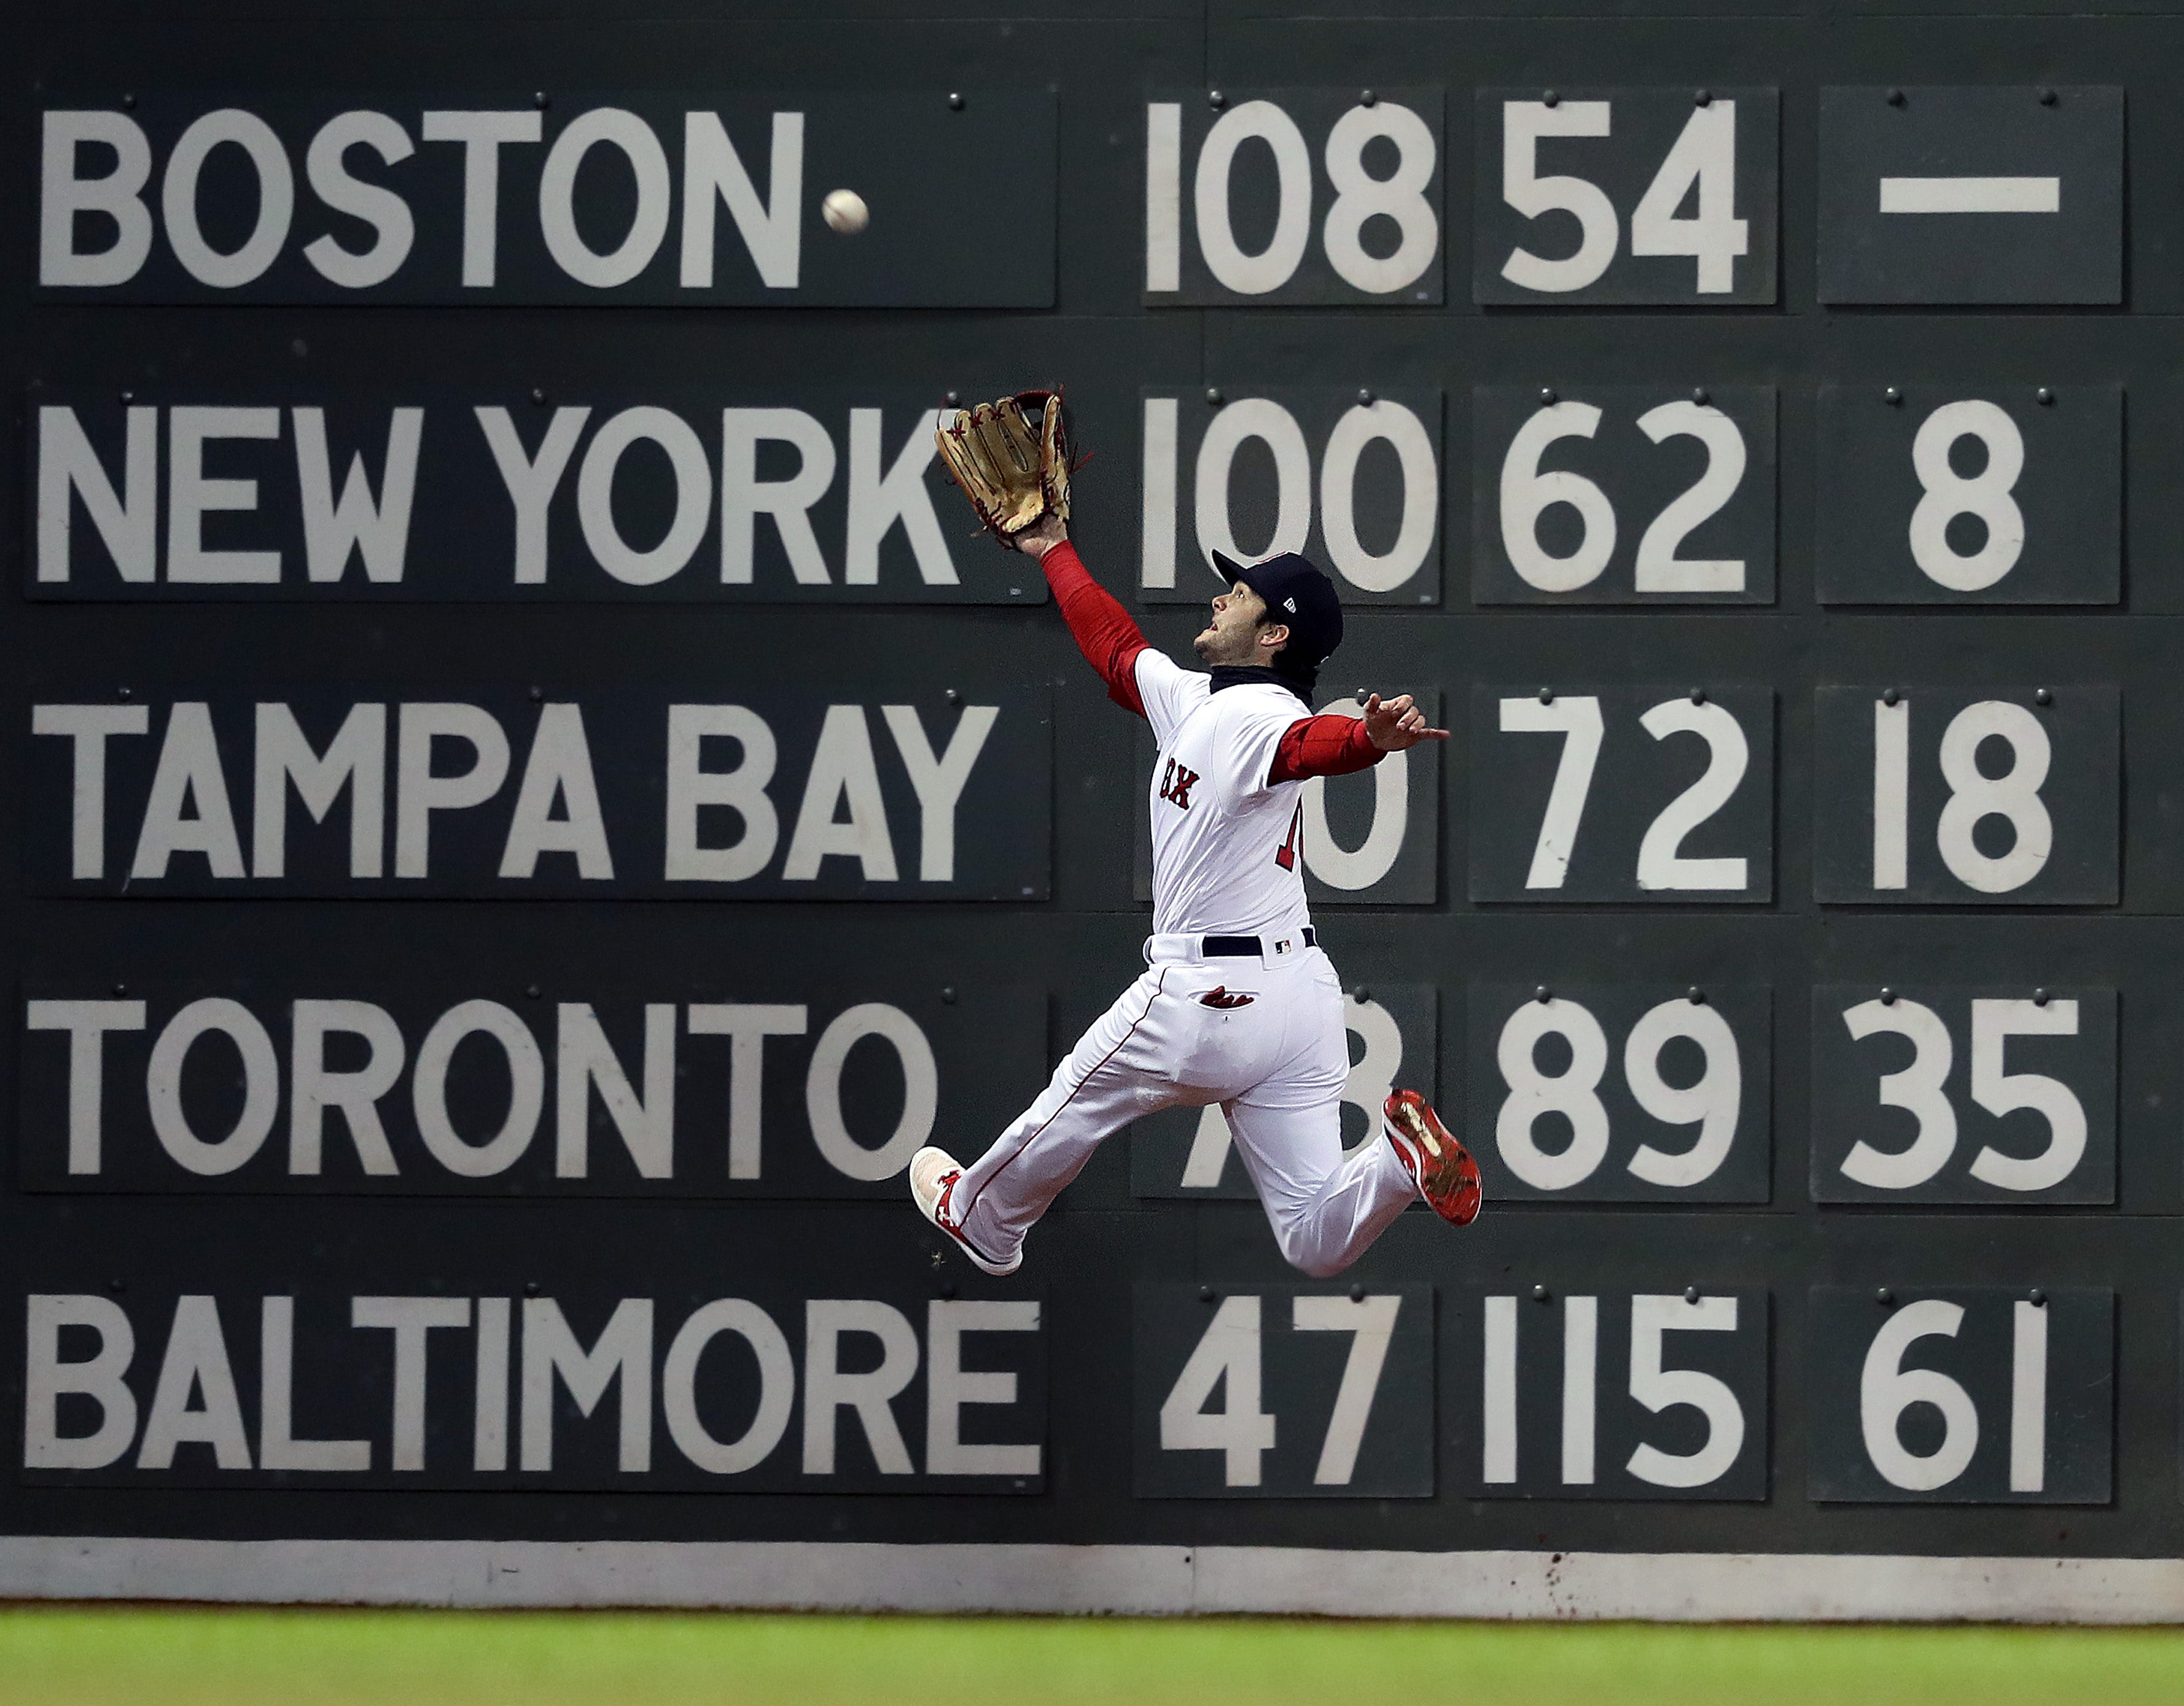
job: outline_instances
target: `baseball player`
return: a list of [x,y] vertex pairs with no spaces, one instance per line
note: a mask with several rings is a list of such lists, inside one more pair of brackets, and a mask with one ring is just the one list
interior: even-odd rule
[[[1448,732],[1429,727],[1408,695],[1367,700],[1362,718],[1311,713],[1316,671],[1342,639],[1343,616],[1333,583],[1303,557],[1287,554],[1251,566],[1216,555],[1228,583],[1193,645],[1206,672],[1186,670],[1150,646],[1129,615],[1089,574],[1067,538],[1067,457],[1058,396],[1028,393],[963,413],[939,434],[944,457],[977,508],[1006,541],[1038,559],[1078,646],[1120,705],[1149,721],[1158,744],[1150,795],[1155,919],[1143,973],[1078,1041],[1034,1103],[969,1167],[930,1146],[912,1157],[908,1176],[917,1207],[989,1275],[1016,1272],[1026,1234],[1107,1136],[1131,1121],[1166,1107],[1218,1102],[1286,1260],[1318,1279],[1340,1273],[1418,1196],[1454,1225],[1468,1224],[1481,1206],[1477,1168],[1417,1092],[1399,1090],[1386,1101],[1381,1143],[1343,1155],[1339,1110],[1350,1067],[1341,986],[1310,924],[1299,855],[1303,785],[1307,778],[1348,773]],[[1044,439],[1032,437],[1023,404],[1044,406]]]

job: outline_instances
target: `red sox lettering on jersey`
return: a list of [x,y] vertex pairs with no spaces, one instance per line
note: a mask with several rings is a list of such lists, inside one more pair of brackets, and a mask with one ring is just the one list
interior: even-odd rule
[[1390,1099],[1387,1138],[1343,1152],[1339,1109],[1350,1066],[1341,985],[1312,927],[1297,852],[1306,782],[1368,767],[1390,751],[1439,736],[1406,701],[1369,705],[1366,718],[1312,715],[1305,694],[1318,665],[1340,639],[1342,616],[1331,583],[1298,556],[1224,567],[1236,588],[1214,602],[1214,621],[1194,644],[1212,672],[1187,670],[1150,647],[1126,611],[1095,582],[1057,528],[1041,563],[1073,637],[1118,704],[1148,720],[1158,745],[1150,798],[1155,930],[1145,943],[1145,971],[1078,1042],[1034,1103],[967,1168],[936,1147],[922,1150],[911,1163],[911,1190],[922,1211],[989,1274],[1015,1272],[1027,1232],[1106,1137],[1136,1118],[1169,1107],[1219,1104],[1286,1259],[1315,1277],[1341,1272],[1420,1195],[1459,1225],[1478,1212],[1477,1169],[1414,1091]]

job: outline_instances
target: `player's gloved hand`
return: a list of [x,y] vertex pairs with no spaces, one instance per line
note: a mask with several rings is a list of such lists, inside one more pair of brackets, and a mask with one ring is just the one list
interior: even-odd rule
[[1070,482],[1075,465],[1060,391],[1034,390],[956,411],[950,421],[935,426],[936,449],[952,480],[960,488],[983,523],[1006,546],[1049,516],[1066,521],[1070,511]]
[[1417,708],[1412,696],[1405,694],[1384,703],[1376,693],[1368,697],[1362,715],[1368,738],[1376,747],[1385,751],[1401,751],[1428,739],[1447,739],[1450,731],[1429,726],[1423,713]]

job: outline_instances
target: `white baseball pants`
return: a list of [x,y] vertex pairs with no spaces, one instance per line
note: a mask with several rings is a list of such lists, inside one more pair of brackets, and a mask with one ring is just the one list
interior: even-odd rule
[[[1346,1159],[1340,1139],[1340,1101],[1350,1069],[1340,984],[1328,957],[1315,947],[1284,957],[1199,959],[1196,938],[1155,936],[1147,942],[1148,969],[1079,1040],[1038,1098],[966,1172],[951,1201],[963,1233],[981,1253],[1004,1261],[1107,1136],[1134,1119],[1170,1107],[1219,1104],[1286,1260],[1317,1279],[1346,1269],[1418,1195],[1387,1142],[1373,1140]],[[1217,990],[1224,1005],[1206,1004]]]

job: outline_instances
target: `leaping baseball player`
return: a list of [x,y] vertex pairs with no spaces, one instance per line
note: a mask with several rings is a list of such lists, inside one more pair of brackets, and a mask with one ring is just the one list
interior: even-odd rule
[[1058,393],[1028,393],[958,413],[937,435],[944,460],[989,527],[1039,561],[1078,647],[1119,705],[1148,720],[1158,744],[1150,800],[1155,917],[1143,973],[1080,1039],[1032,1105],[968,1168],[937,1146],[921,1149],[909,1164],[910,1190],[920,1211],[988,1275],[1016,1272],[1028,1232],[1106,1137],[1129,1122],[1168,1107],[1219,1104],[1286,1260],[1314,1278],[1343,1271],[1418,1196],[1458,1227],[1474,1219],[1482,1202],[1478,1168],[1418,1092],[1398,1089],[1385,1102],[1381,1143],[1343,1154],[1339,1112],[1350,1066],[1340,984],[1310,923],[1299,854],[1304,782],[1352,772],[1448,732],[1429,727],[1409,695],[1367,700],[1362,718],[1311,713],[1315,675],[1344,633],[1339,596],[1325,574],[1294,553],[1248,566],[1216,555],[1228,586],[1193,644],[1206,672],[1186,670],[1150,646],[1128,613],[1090,575],[1067,538],[1069,454]]

